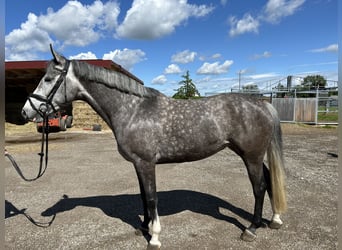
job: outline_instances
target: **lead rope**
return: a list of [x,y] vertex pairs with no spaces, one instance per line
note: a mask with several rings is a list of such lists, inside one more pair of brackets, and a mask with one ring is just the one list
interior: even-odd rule
[[[40,156],[40,161],[39,170],[37,176],[33,178],[26,178],[15,160],[12,155],[9,154],[5,148],[5,155],[11,162],[13,166],[19,175],[22,179],[28,182],[34,181],[40,178],[45,172],[47,168],[48,162],[48,138],[49,128],[48,119],[47,115],[44,114],[43,119],[42,135],[41,144],[41,152],[37,154]],[[43,161],[45,155],[45,165],[43,168]],[[45,149],[45,154],[44,151],[44,147]]]
[[[20,168],[13,157],[8,153],[6,149],[5,150],[5,154],[11,162],[13,166],[19,175],[22,179],[28,182],[34,181],[40,178],[45,172],[47,168],[48,162],[48,135],[49,131],[48,116],[44,112],[43,121],[42,133],[41,148],[41,152],[37,154],[40,156],[40,162],[39,171],[36,177],[31,179],[24,176]],[[15,208],[15,212],[18,214],[22,214],[33,224],[39,227],[47,228],[48,227],[52,224],[56,217],[55,213],[52,218],[49,222],[41,222],[34,219],[28,214],[26,213],[26,209],[20,210],[20,211]],[[43,161],[45,155],[45,165],[43,169]],[[45,149],[45,154],[44,151],[44,147]],[[46,144],[45,146],[43,145]]]

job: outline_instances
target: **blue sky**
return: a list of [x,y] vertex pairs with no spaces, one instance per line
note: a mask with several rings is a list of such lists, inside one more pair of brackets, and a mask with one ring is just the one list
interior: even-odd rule
[[37,0],[12,0],[6,2],[5,56],[7,61],[30,60],[50,60],[49,43],[53,44],[55,49],[70,59],[84,59],[88,58],[109,59],[121,65],[144,81],[145,85],[157,89],[167,95],[174,94],[183,75],[187,70],[202,95],[211,92],[228,92],[234,87],[238,86],[239,72],[241,72],[240,85],[257,84],[261,90],[266,86],[283,80],[287,75],[294,75],[297,83],[306,75],[321,74],[328,80],[337,80],[338,63],[337,0],[256,0],[252,1],[226,0],[206,1],[202,0],[117,0],[107,1],[103,0],[71,1]]

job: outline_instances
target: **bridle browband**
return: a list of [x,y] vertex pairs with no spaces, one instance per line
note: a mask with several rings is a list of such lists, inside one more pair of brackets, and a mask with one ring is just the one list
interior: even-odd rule
[[[65,100],[67,103],[66,86],[66,76],[68,72],[70,61],[66,60],[64,67],[60,75],[55,84],[47,96],[45,97],[41,95],[33,94],[33,93],[29,95],[28,100],[31,106],[43,119],[42,133],[41,146],[41,152],[37,154],[40,156],[40,164],[38,173],[36,177],[31,179],[24,176],[21,170],[16,162],[12,156],[5,150],[5,156],[7,156],[18,173],[21,178],[26,181],[32,181],[36,180],[42,176],[45,172],[47,168],[48,160],[48,144],[49,122],[48,115],[49,106],[52,108],[53,112],[58,112],[55,108],[52,103],[52,99],[63,82],[64,82],[65,96]],[[30,98],[34,98],[42,102],[39,107],[36,107]],[[43,159],[45,155],[45,166],[43,169]],[[46,152],[44,154],[44,147]],[[44,143],[47,145],[45,147]]]

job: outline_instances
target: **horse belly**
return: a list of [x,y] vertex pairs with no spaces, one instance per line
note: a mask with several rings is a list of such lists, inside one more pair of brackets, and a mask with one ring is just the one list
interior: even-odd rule
[[200,160],[208,157],[216,153],[226,147],[228,144],[222,141],[218,141],[215,143],[209,143],[203,140],[202,143],[195,143],[190,141],[186,142],[182,140],[175,141],[174,143],[170,140],[168,145],[163,145],[160,149],[157,155],[157,163],[165,163],[182,162],[186,162]]
[[164,127],[162,134],[160,135],[162,139],[159,143],[159,156],[157,160],[160,162],[182,162],[199,160],[210,156],[216,153],[226,147],[225,136],[223,130],[217,121],[212,116],[209,112],[202,112],[196,116],[194,113],[187,119],[175,119],[175,121],[167,123],[168,125]]

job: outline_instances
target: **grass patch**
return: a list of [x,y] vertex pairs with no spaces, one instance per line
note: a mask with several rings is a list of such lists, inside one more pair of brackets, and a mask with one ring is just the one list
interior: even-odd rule
[[317,118],[319,123],[320,122],[338,122],[338,112],[319,112]]

